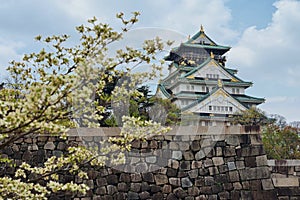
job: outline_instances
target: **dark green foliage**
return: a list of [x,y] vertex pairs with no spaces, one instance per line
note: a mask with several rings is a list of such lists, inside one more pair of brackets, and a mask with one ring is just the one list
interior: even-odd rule
[[292,127],[288,126],[281,128],[278,125],[272,124],[271,125],[265,126],[262,131],[262,137],[265,150],[267,155],[269,159],[300,159],[300,139],[299,137],[296,129]]

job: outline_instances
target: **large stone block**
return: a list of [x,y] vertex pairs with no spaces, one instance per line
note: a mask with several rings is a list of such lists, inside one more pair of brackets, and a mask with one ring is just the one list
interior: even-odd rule
[[180,178],[169,178],[169,183],[174,186],[180,186],[181,185],[181,181]]
[[230,171],[228,172],[229,176],[230,183],[231,182],[236,182],[240,180],[240,179],[238,171],[234,170],[236,171]]
[[176,160],[182,160],[182,151],[173,151],[172,154],[172,158]]
[[246,180],[263,179],[270,178],[270,172],[268,167],[258,167],[254,168],[244,169],[240,170],[241,181],[242,180]]
[[273,183],[271,179],[263,179],[261,180],[262,182],[262,186],[263,190],[273,190],[274,188],[274,187]]
[[187,177],[181,179],[181,184],[183,188],[186,188],[194,186],[193,185],[193,184],[189,178]]
[[158,174],[159,175],[154,175],[155,183],[158,185],[162,185],[168,183],[168,177],[166,175]]
[[288,177],[286,178],[272,178],[273,183],[275,187],[299,187],[299,178],[297,177]]
[[212,160],[213,160],[213,164],[216,166],[223,165],[224,164],[224,160],[223,157],[213,157]]

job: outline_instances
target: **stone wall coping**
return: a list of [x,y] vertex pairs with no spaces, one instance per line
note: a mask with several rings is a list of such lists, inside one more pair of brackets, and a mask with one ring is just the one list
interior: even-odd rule
[[300,160],[268,160],[268,165],[272,167],[275,166],[300,166]]
[[[235,126],[173,126],[169,132],[164,135],[189,135],[187,136],[194,135],[240,135],[247,134],[247,135],[251,134],[255,135],[256,134],[260,134],[259,131],[259,127],[255,127]],[[78,128],[69,130],[67,134],[69,136],[117,136],[120,134],[121,128],[119,127],[102,127],[100,128]]]

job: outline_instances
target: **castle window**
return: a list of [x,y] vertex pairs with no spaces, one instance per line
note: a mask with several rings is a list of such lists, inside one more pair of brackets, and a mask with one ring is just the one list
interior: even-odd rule
[[232,88],[232,94],[235,94],[235,88]]
[[212,106],[209,106],[209,111],[213,110],[212,109]]
[[190,90],[190,85],[186,85],[186,89],[189,90]]
[[241,93],[239,92],[239,88],[236,89],[236,94],[237,94]]
[[192,90],[194,90],[194,86],[192,84],[191,89]]
[[232,112],[233,111],[232,107],[229,107],[229,111]]

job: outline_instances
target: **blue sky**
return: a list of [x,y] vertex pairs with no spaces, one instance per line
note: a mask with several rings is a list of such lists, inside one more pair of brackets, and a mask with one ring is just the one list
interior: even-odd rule
[[271,114],[275,113],[286,117],[288,121],[300,121],[300,94],[299,90],[300,84],[300,38],[300,1],[292,0],[251,0],[165,0],[161,1],[149,0],[138,1],[126,0],[119,1],[103,0],[46,0],[42,1],[36,0],[18,1],[1,1],[0,8],[0,71],[3,79],[8,62],[13,59],[20,59],[22,54],[38,50],[39,46],[33,39],[36,35],[68,34],[74,35],[74,27],[83,23],[94,15],[101,20],[111,24],[115,27],[120,25],[114,17],[116,13],[121,11],[128,14],[133,11],[141,11],[140,22],[135,26],[136,30],[131,33],[135,36],[151,37],[155,34],[160,35],[164,38],[176,39],[180,42],[189,35],[195,34],[199,30],[200,24],[204,25],[206,33],[219,44],[231,46],[231,50],[227,55],[227,66],[239,70],[238,76],[247,81],[253,81],[254,86],[247,90],[248,94],[266,98],[267,102],[259,107]]

